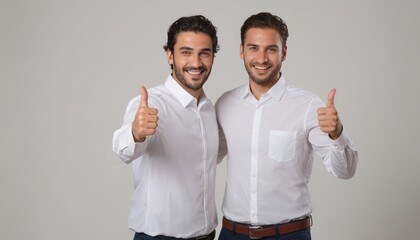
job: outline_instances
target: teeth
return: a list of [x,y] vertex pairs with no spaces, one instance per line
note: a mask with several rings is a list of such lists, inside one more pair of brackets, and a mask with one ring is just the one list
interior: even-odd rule
[[256,66],[254,65],[255,68],[261,70],[265,70],[269,68],[269,66]]
[[197,75],[201,74],[201,71],[188,71],[189,74],[193,75]]

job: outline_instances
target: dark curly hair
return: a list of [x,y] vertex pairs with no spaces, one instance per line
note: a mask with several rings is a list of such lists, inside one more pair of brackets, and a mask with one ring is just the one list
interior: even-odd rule
[[174,50],[174,46],[176,42],[177,35],[182,32],[196,32],[196,33],[200,32],[206,34],[210,36],[212,40],[213,56],[219,49],[217,34],[217,28],[213,25],[211,21],[201,15],[194,15],[196,16],[181,17],[170,26],[168,30],[167,37],[167,44],[163,47],[165,51],[170,50],[173,54]]
[[279,17],[270,13],[266,12],[262,12],[251,16],[247,19],[246,19],[241,28],[241,43],[244,44],[245,35],[247,31],[251,28],[271,28],[277,30],[280,35],[282,39],[283,48],[285,45],[286,47],[286,42],[289,35],[287,26],[285,22]]

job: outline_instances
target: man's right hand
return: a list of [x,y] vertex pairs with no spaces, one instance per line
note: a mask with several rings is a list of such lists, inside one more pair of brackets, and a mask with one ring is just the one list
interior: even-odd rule
[[157,126],[158,116],[157,117],[158,110],[155,108],[148,108],[148,93],[145,87],[143,85],[140,89],[141,99],[138,110],[132,125],[132,133],[135,142],[144,142],[147,136],[155,134]]

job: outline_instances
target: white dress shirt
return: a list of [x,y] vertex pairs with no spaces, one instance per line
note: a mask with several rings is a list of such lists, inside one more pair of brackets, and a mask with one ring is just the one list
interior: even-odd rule
[[287,85],[282,76],[277,83],[257,101],[250,91],[248,84],[234,89],[222,95],[216,104],[216,113],[219,125],[220,137],[219,161],[227,154],[228,167],[226,191],[222,209],[224,216],[233,221],[256,225],[261,225],[282,223],[310,215],[311,211],[311,203],[307,184],[310,178],[313,162],[313,152],[317,153],[323,160],[324,165],[330,173],[339,178],[349,178],[354,175],[357,163],[357,153],[345,130],[337,140],[330,139],[326,133],[321,132],[318,124],[317,109],[326,105],[318,97],[301,89]]
[[188,238],[206,235],[212,232],[217,224],[217,213],[215,205],[215,179],[218,145],[218,130],[214,107],[204,92],[197,105],[197,100],[182,88],[170,75],[163,85],[148,90],[148,98],[149,107],[158,108],[158,126],[155,135],[150,136],[142,143],[135,143],[132,134],[132,123],[139,106],[140,96],[131,100],[127,108],[122,127],[114,132],[113,143],[113,149],[124,162],[132,163],[135,187],[129,214],[129,228],[136,232],[142,232],[152,236],[161,235],[182,238]]

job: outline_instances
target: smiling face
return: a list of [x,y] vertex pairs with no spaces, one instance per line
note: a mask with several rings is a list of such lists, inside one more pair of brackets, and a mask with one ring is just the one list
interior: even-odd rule
[[269,28],[251,28],[246,31],[243,45],[240,48],[240,55],[244,62],[245,67],[248,73],[251,86],[253,85],[257,85],[267,90],[271,88],[276,83],[280,76],[280,72],[282,63],[285,60],[287,48],[282,45],[282,40],[279,33],[275,29]]
[[172,76],[185,90],[195,97],[199,98],[204,84],[210,75],[213,62],[214,54],[212,47],[212,41],[210,36],[204,33],[198,32],[182,32],[177,35],[173,54],[169,49],[167,52],[168,62],[173,65]]

